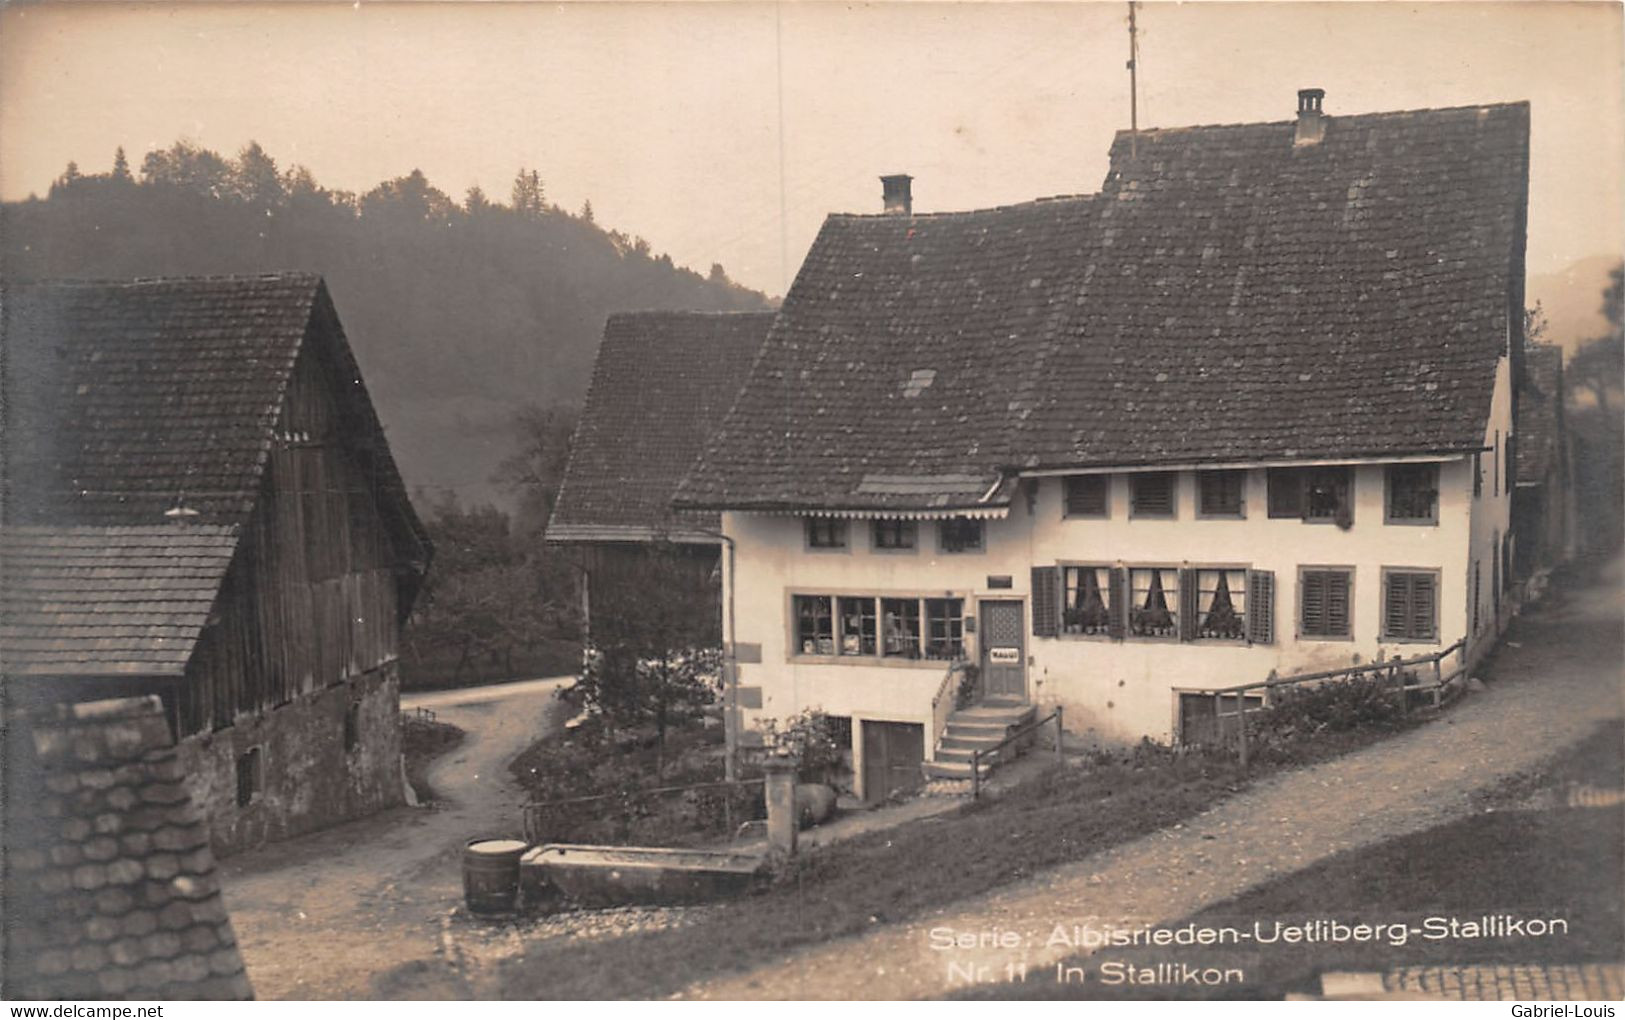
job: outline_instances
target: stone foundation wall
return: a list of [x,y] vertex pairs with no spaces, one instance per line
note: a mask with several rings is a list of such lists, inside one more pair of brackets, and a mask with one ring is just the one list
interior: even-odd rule
[[[208,818],[213,849],[218,856],[307,832],[398,805],[404,801],[399,720],[399,682],[397,665],[392,664],[257,715],[241,717],[228,729],[186,738],[177,747],[191,797]],[[258,786],[246,805],[239,804],[239,761],[258,748]],[[346,749],[346,716],[354,703],[354,747]]]

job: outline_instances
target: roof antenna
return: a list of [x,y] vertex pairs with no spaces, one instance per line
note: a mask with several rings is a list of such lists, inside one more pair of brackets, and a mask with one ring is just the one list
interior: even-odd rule
[[1130,73],[1131,87],[1131,158],[1137,157],[1137,45],[1136,4],[1135,0],[1128,0],[1128,17],[1130,53],[1126,66]]

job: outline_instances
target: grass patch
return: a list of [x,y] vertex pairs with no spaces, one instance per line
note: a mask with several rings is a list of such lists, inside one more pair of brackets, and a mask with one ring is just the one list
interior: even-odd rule
[[[1031,975],[1026,983],[978,989],[967,998],[1103,998],[1150,999],[1277,998],[1291,992],[1318,992],[1318,975],[1329,970],[1379,971],[1394,967],[1433,964],[1562,964],[1625,959],[1625,846],[1620,837],[1625,814],[1619,809],[1554,808],[1546,810],[1488,810],[1433,829],[1343,853],[1197,913],[1168,927],[1195,925],[1252,931],[1255,924],[1301,924],[1316,917],[1354,923],[1420,925],[1429,917],[1456,918],[1464,923],[1488,915],[1564,919],[1569,930],[1548,936],[1426,939],[1407,933],[1399,946],[1388,940],[1260,947],[1252,944],[1189,948],[1104,949],[1066,962],[1086,974],[1082,984],[1058,985],[1053,970]],[[1571,782],[1618,789],[1625,778],[1625,732],[1617,720],[1491,795],[1505,803],[1520,803],[1544,789],[1566,789]],[[1245,981],[1231,985],[1106,985],[1099,981],[1107,961],[1145,968],[1164,963],[1243,971]]]
[[466,736],[465,731],[455,725],[404,714],[401,721],[402,752],[408,781],[422,804],[434,799],[435,794],[427,778],[428,770],[435,759],[460,744]]
[[903,921],[1185,820],[1266,775],[1341,755],[1425,722],[1433,713],[1417,713],[1379,728],[1356,728],[1320,734],[1242,774],[1231,753],[1220,751],[1179,752],[1147,742],[1120,754],[1092,754],[1086,764],[1054,769],[988,800],[967,804],[954,811],[838,843],[801,858],[752,896],[716,907],[704,921],[677,931],[647,933],[595,943],[543,942],[504,966],[503,995],[513,998],[651,998],[667,996],[696,981],[766,965],[797,948],[860,932],[876,924]]

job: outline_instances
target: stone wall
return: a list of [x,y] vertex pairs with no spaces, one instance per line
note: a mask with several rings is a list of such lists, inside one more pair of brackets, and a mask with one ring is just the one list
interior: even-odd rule
[[[399,681],[397,664],[392,663],[260,714],[240,716],[230,728],[186,738],[177,746],[192,798],[208,817],[214,851],[222,855],[318,829],[402,803],[404,796],[399,719]],[[239,804],[239,762],[257,749],[257,783],[246,805]],[[354,704],[353,747],[347,748],[347,715]]]

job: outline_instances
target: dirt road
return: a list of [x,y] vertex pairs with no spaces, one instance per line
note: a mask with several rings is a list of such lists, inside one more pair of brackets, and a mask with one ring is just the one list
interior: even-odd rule
[[[1272,778],[1180,826],[1137,839],[1027,881],[918,919],[794,953],[764,969],[691,987],[682,997],[711,999],[928,998],[963,988],[965,974],[985,973],[996,980],[1012,962],[1037,975],[1078,950],[1068,945],[1046,945],[1057,925],[1129,925],[1172,921],[1333,853],[1425,829],[1473,811],[1473,794],[1537,763],[1622,713],[1621,644],[1625,599],[1617,560],[1590,589],[1568,593],[1563,605],[1521,617],[1498,656],[1487,691],[1472,695],[1440,720],[1342,758]],[[1015,937],[1015,948],[933,950],[933,928],[995,939]]]
[[437,958],[442,919],[461,898],[461,849],[470,837],[517,834],[522,795],[507,773],[507,762],[539,735],[561,726],[565,707],[553,695],[569,678],[551,678],[403,698],[403,707],[431,706],[439,719],[466,730],[465,742],[433,765],[428,779],[438,798],[432,807],[397,809],[307,836],[233,856],[222,863],[225,897],[256,994],[260,999],[403,998],[469,994],[454,972]]

